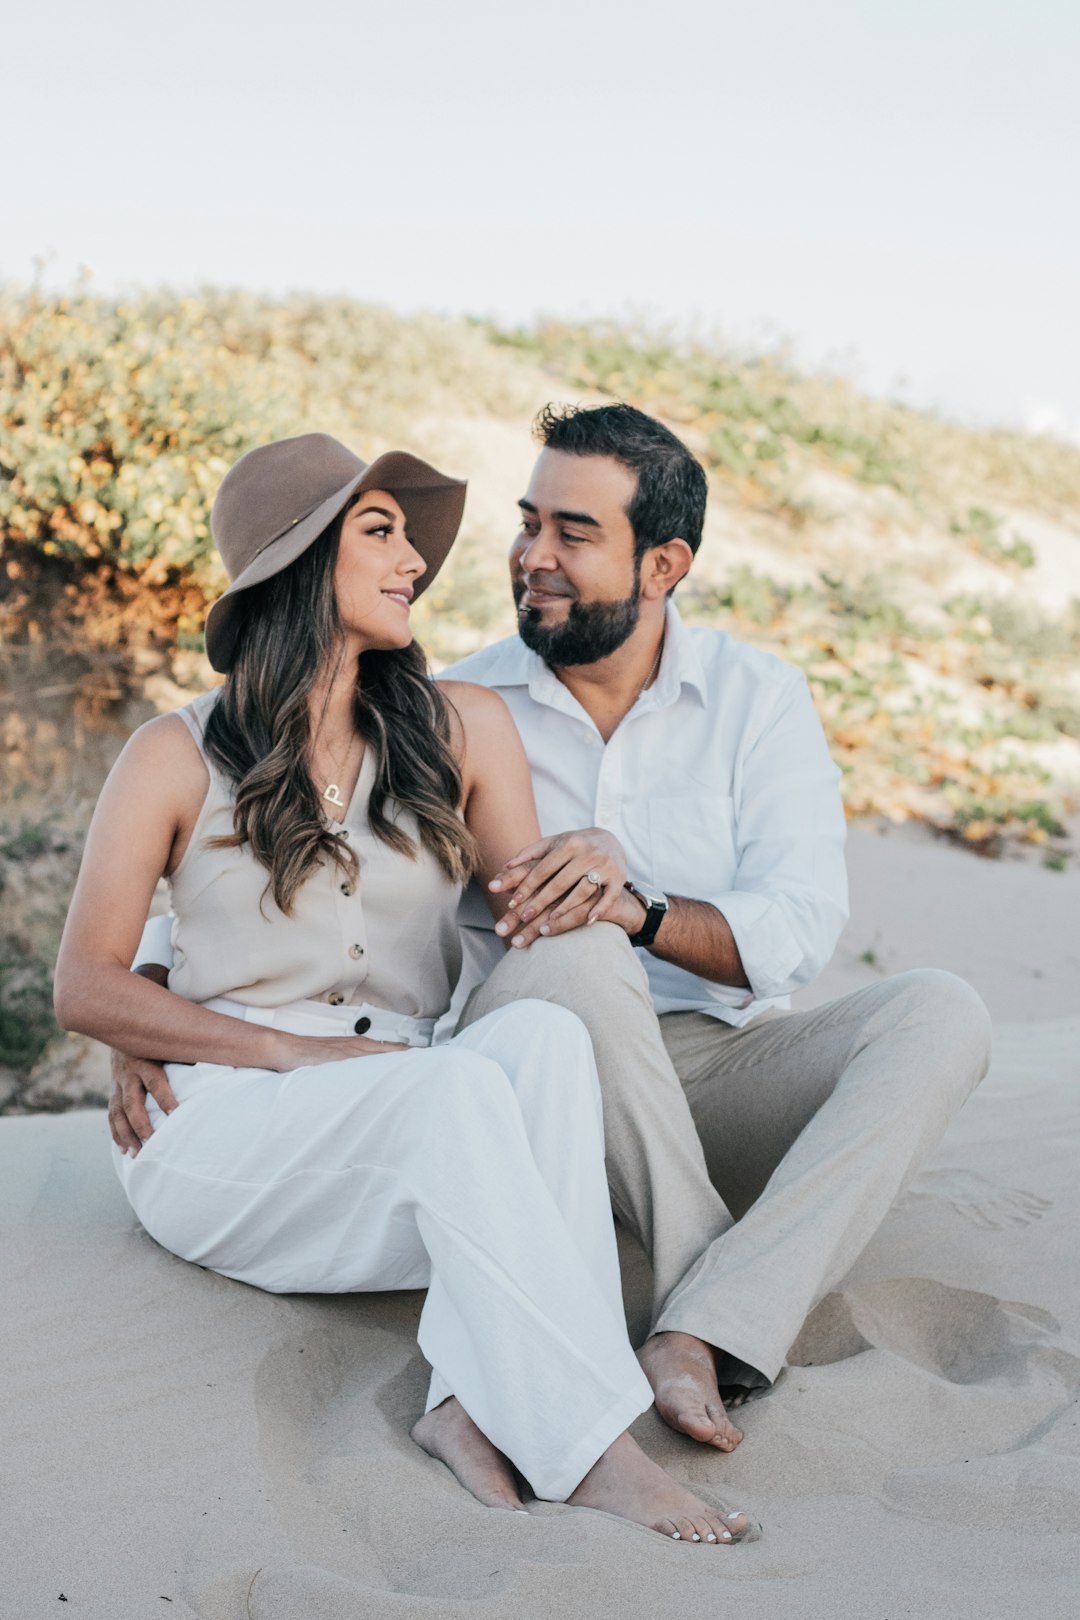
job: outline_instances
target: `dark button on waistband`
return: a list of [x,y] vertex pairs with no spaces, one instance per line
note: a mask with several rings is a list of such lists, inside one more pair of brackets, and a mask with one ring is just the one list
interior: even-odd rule
[[358,1035],[363,1035],[371,1028],[371,1019],[365,1015],[357,1020],[354,1026],[354,1032]]

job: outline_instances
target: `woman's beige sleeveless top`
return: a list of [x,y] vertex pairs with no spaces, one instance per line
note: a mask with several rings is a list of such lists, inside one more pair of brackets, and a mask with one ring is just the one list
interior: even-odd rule
[[233,832],[233,788],[206,755],[202,730],[218,693],[213,690],[180,711],[207,764],[211,784],[183,857],[171,879],[174,959],[169,988],[198,1003],[223,995],[252,1006],[273,1007],[301,999],[324,999],[336,1004],[366,1003],[409,1016],[437,1017],[448,1008],[461,965],[457,912],[461,891],[418,840],[415,816],[388,803],[387,813],[417,844],[415,860],[398,853],[372,836],[367,813],[374,772],[373,750],[366,749],[357,785],[341,824],[359,859],[360,875],[354,886],[333,863],[326,862],[299,887],[291,917],[281,913],[267,887],[268,874],[246,848],[211,848],[207,840]]

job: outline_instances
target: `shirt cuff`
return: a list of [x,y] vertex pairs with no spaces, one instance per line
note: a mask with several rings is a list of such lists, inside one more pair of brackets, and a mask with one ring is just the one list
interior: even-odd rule
[[173,914],[151,917],[146,923],[132,967],[133,971],[141,966],[156,965],[171,969],[174,958],[172,936]]
[[710,901],[722,914],[730,927],[751,989],[744,1006],[756,999],[768,999],[788,993],[791,988],[790,980],[802,961],[804,953],[777,902],[768,896],[746,891],[731,891]]

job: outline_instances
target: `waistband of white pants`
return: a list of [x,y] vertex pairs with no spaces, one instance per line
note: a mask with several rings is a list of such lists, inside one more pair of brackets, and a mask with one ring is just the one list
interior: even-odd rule
[[362,1034],[376,1041],[397,1042],[416,1047],[427,1047],[431,1045],[437,1019],[412,1017],[367,1004],[336,1005],[316,1000],[300,1000],[274,1008],[255,1007],[230,998],[214,998],[201,1004],[209,1010],[268,1027],[276,1027],[298,1035],[335,1036]]

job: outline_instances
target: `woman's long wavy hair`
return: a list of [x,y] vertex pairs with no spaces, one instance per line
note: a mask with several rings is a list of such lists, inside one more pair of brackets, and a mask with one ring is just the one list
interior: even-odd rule
[[[268,888],[281,911],[290,914],[299,887],[327,859],[351,882],[357,881],[360,867],[354,850],[329,826],[310,769],[312,737],[310,699],[317,682],[347,656],[333,582],[344,512],[289,567],[250,590],[228,678],[207,720],[205,739],[208,755],[235,787],[234,831],[213,841],[228,848],[246,845],[269,873]],[[366,651],[358,660],[354,707],[355,728],[375,757],[375,778],[367,811],[372,832],[390,847],[415,860],[416,842],[395,820],[398,809],[414,813],[421,842],[453,882],[466,881],[475,863],[475,844],[459,813],[461,774],[452,749],[448,702],[430,676],[424,651],[415,642],[403,649]]]

